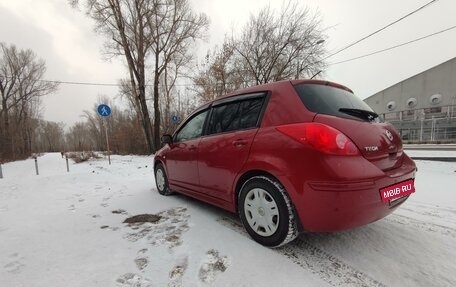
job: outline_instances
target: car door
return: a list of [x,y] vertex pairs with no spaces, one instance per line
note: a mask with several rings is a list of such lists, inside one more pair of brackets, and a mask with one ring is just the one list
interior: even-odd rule
[[266,93],[259,94],[247,95],[243,97],[236,97],[235,100],[227,101],[214,102],[206,131],[206,135],[200,140],[198,155],[198,165],[201,191],[206,194],[227,201],[231,201],[232,185],[237,174],[241,169],[248,157],[251,145],[258,130],[260,119],[260,115],[264,104]]
[[176,133],[174,136],[173,142],[170,146],[170,150],[166,156],[166,162],[169,182],[171,187],[177,189],[185,189],[195,191],[199,190],[199,186],[198,163],[197,165],[199,144],[208,112],[207,109],[197,113],[188,119]]

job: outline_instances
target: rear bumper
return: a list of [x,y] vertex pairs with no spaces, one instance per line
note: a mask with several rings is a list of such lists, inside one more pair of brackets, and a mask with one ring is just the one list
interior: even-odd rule
[[[379,190],[387,186],[409,179],[414,179],[416,168],[414,163],[410,159],[406,159],[401,167],[388,172],[382,172],[382,176],[378,176],[373,178],[365,178],[359,181],[334,181],[330,182],[314,181],[304,182],[303,191],[296,199],[295,206],[304,230],[314,232],[330,232],[350,229],[365,225],[378,220],[388,215],[406,200],[406,198],[397,201],[393,203],[386,202],[382,202]],[[361,171],[352,171],[355,173]]]

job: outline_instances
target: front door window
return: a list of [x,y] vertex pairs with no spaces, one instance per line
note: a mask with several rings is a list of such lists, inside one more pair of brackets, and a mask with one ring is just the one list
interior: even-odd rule
[[207,113],[207,111],[205,111],[198,114],[188,121],[181,129],[177,134],[175,140],[175,142],[179,142],[188,140],[196,138],[201,136],[202,134],[204,124]]

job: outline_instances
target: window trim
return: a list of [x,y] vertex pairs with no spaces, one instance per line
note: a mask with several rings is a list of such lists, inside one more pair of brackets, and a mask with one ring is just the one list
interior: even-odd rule
[[266,92],[257,92],[245,94],[237,95],[224,98],[220,99],[221,100],[216,100],[212,103],[211,108],[213,107],[217,107],[217,106],[234,102],[241,101],[258,98],[265,97],[268,92],[264,91]]

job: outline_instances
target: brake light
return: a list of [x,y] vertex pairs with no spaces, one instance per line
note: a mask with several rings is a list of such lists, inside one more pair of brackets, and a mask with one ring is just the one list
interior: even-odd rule
[[291,124],[279,126],[276,129],[286,135],[303,144],[307,144],[320,151],[328,154],[339,155],[361,155],[358,149],[355,145],[347,136],[338,130],[324,124],[316,123],[300,123],[298,124]]

